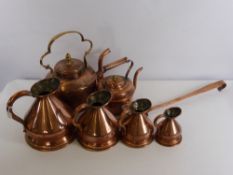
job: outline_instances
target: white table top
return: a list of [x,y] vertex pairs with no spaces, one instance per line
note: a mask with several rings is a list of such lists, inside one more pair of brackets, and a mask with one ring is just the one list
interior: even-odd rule
[[[181,144],[174,147],[165,147],[158,144],[154,141],[149,145],[141,149],[130,148],[124,145],[120,142],[112,148],[106,151],[98,152],[88,151],[84,149],[75,141],[63,149],[52,152],[43,152],[37,151],[29,147],[24,140],[24,135],[22,126],[6,116],[5,105],[10,95],[19,90],[28,89],[34,81],[24,80],[16,80],[6,85],[0,96],[0,112],[1,116],[0,129],[0,170],[1,174],[15,174],[19,175],[23,174],[44,175],[60,174],[91,175],[102,175],[109,174],[113,175],[126,174],[140,175],[144,174],[181,175],[233,175],[233,134],[233,81],[227,81],[228,85],[222,92],[212,91],[185,101],[176,105],[181,107],[183,111],[182,115],[176,119],[182,127],[183,135],[183,140]],[[159,103],[190,91],[207,84],[210,81],[142,81],[138,83],[138,88],[134,98],[145,97],[151,98],[153,104]],[[14,106],[15,110],[19,115],[23,115],[29,107],[33,99],[29,97],[25,97],[18,100]],[[163,112],[164,108],[149,114],[151,119]]]

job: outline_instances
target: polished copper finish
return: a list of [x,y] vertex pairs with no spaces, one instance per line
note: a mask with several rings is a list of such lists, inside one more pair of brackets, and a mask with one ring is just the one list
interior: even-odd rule
[[117,121],[113,115],[106,107],[111,98],[111,92],[104,90],[100,90],[102,91],[97,91],[89,95],[87,99],[87,102],[82,104],[75,109],[75,116],[73,120],[73,124],[77,129],[77,138],[81,145],[87,149],[96,150],[102,150],[107,149],[111,147],[117,143],[118,139],[118,128]]
[[108,106],[108,109],[115,115],[119,115],[122,111],[122,106],[126,104],[130,103],[136,88],[138,75],[140,71],[144,68],[141,67],[136,71],[132,82],[128,77],[129,73],[133,66],[133,61],[129,60],[126,60],[125,63],[130,63],[130,65],[125,75],[126,76],[116,75],[112,75],[105,77],[104,78],[103,63],[103,59],[104,59],[106,55],[110,53],[110,49],[106,49],[100,56],[98,66],[99,67],[98,74],[98,87],[101,88],[106,89],[110,91],[112,95],[112,99]]
[[173,107],[166,110],[165,110],[164,114],[160,115],[155,118],[154,123],[156,129],[155,136],[155,140],[160,144],[166,146],[173,146],[178,144],[182,141],[181,128],[177,121],[174,119],[181,114],[181,109],[178,107]]
[[[94,70],[89,66],[88,65],[86,59],[87,55],[91,52],[93,45],[91,41],[87,39],[84,38],[84,37],[80,32],[76,31],[68,31],[57,34],[51,40],[48,45],[47,51],[41,56],[40,63],[43,67],[50,70],[50,74],[47,76],[50,77],[52,76],[58,78],[60,81],[60,86],[57,92],[58,97],[60,98],[73,108],[82,103],[85,101],[86,96],[95,90],[96,86],[96,74]],[[51,53],[51,48],[53,43],[58,39],[63,36],[68,34],[76,34],[80,36],[82,42],[87,42],[89,45],[89,47],[85,52],[83,57],[83,61],[82,61],[78,59],[72,58],[70,54],[66,54],[66,57],[58,62],[54,67],[54,70],[50,65],[46,65],[42,62],[46,56]]]
[[[58,79],[54,78],[42,80],[36,83],[32,86],[30,91],[24,90],[18,92],[11,96],[7,103],[7,110],[9,115],[15,120],[23,125],[24,129],[26,142],[35,149],[42,151],[50,151],[59,149],[65,146],[73,140],[74,136],[74,129],[72,125],[72,114],[70,108],[64,104],[54,95],[59,87],[60,83]],[[13,105],[17,99],[24,96],[31,96],[36,98],[34,102],[29,111],[23,119],[13,112]]]
[[160,104],[155,105],[153,106],[149,109],[146,111],[148,112],[159,109],[160,108],[166,107],[177,103],[192,97],[200,94],[205,93],[211,90],[216,89],[219,91],[223,90],[227,85],[223,80],[219,80],[221,81],[217,81],[209,84],[203,87],[197,89],[191,92],[181,96]]
[[145,112],[147,110],[151,107],[151,103],[150,100],[146,99],[138,99],[130,104],[129,106],[126,105],[122,114],[119,120],[119,124],[121,135],[122,142],[131,147],[142,147],[147,145],[151,143],[153,139],[153,136],[154,128],[152,123]]

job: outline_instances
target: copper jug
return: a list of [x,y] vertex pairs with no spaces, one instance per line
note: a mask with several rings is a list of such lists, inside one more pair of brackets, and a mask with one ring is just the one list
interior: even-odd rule
[[[54,94],[58,90],[60,82],[55,78],[51,78],[42,80],[36,83],[32,86],[30,91],[24,90],[18,92],[11,96],[7,103],[7,109],[9,116],[15,120],[23,125],[24,129],[26,142],[35,149],[42,151],[50,151],[59,149],[65,146],[69,143],[74,139],[74,127],[72,126],[71,111],[68,106],[62,103]],[[24,96],[31,96],[36,98],[33,104],[30,109],[26,115],[23,119],[13,112],[13,105],[17,99]]]
[[104,90],[100,90],[102,91],[97,91],[89,95],[87,99],[87,102],[82,104],[75,109],[75,116],[73,119],[73,124],[77,129],[77,136],[78,140],[82,146],[88,149],[95,150],[103,150],[111,147],[117,143],[118,139],[118,128],[117,121],[113,115],[106,107],[109,102],[111,98],[111,92]]
[[99,66],[98,64],[99,69],[97,75],[98,73],[98,87],[101,88],[106,89],[110,91],[112,95],[112,99],[108,105],[108,109],[115,115],[119,115],[122,111],[122,106],[128,103],[130,103],[136,88],[137,84],[137,80],[139,72],[141,72],[143,68],[141,67],[135,72],[134,77],[132,82],[128,77],[129,74],[133,66],[133,61],[129,60],[125,61],[125,63],[129,62],[131,64],[126,72],[125,76],[117,75],[112,75],[105,77],[104,78],[103,60],[108,53],[110,53],[110,49],[106,49],[101,55],[99,59]]
[[153,139],[154,128],[152,123],[148,116],[145,112],[146,111],[151,107],[151,103],[149,99],[138,99],[133,102],[128,106],[124,106],[124,110],[119,120],[119,124],[122,142],[131,147],[142,147],[147,145],[151,143]]
[[172,146],[176,145],[180,143],[182,139],[181,130],[181,128],[177,121],[174,119],[181,114],[181,108],[177,107],[173,107],[166,110],[165,110],[164,114],[157,116],[154,121],[154,124],[156,128],[155,136],[155,140],[160,144],[166,146]]

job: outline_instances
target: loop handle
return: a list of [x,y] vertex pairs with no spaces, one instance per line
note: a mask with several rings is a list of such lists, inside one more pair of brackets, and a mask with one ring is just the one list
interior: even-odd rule
[[20,123],[24,126],[24,119],[21,118],[13,112],[13,105],[17,99],[21,98],[19,97],[28,96],[32,96],[30,91],[26,90],[21,90],[23,91],[20,91],[16,93],[10,97],[7,103],[7,109],[8,115],[9,117],[14,119],[16,121]]
[[76,122],[76,114],[78,114],[90,105],[86,104],[88,103],[84,103],[80,105],[75,108],[74,113],[75,115],[72,120],[73,125],[79,129],[81,132],[82,129],[79,123]]
[[93,45],[92,41],[88,39],[85,39],[83,35],[83,34],[78,31],[64,31],[66,32],[62,32],[54,36],[50,41],[47,47],[47,51],[41,56],[40,61],[40,65],[46,69],[49,69],[51,73],[53,73],[53,69],[52,68],[49,64],[45,65],[43,62],[43,59],[48,55],[51,53],[51,48],[53,43],[59,38],[67,34],[78,34],[81,38],[81,42],[87,42],[89,43],[89,47],[85,52],[83,57],[84,61],[84,64],[86,68],[87,66],[86,56],[91,52]]
[[161,121],[163,121],[166,117],[162,114],[158,116],[154,119],[154,123],[153,121],[155,127],[157,128],[157,127]]

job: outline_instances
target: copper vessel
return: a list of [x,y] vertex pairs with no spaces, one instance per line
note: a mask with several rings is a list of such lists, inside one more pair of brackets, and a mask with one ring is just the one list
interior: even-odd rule
[[[58,78],[60,81],[60,86],[57,92],[58,96],[69,105],[73,108],[82,103],[87,95],[94,91],[95,89],[96,74],[94,70],[89,66],[88,66],[86,58],[89,53],[91,52],[93,44],[92,43],[89,39],[85,39],[83,35],[80,32],[76,31],[68,31],[57,34],[50,41],[48,45],[47,51],[41,56],[40,63],[44,68],[50,70],[50,74],[47,76],[49,77],[53,76]],[[51,53],[51,48],[53,43],[58,39],[63,36],[68,34],[76,34],[80,36],[81,37],[81,41],[89,44],[89,48],[85,51],[83,58],[83,62],[79,59],[72,58],[70,54],[68,52],[65,57],[65,58],[59,61],[54,67],[54,70],[50,65],[46,65],[42,62],[46,56]]]
[[113,115],[106,107],[109,102],[111,98],[111,92],[104,90],[100,90],[102,91],[97,91],[89,95],[87,99],[87,102],[82,104],[75,109],[75,116],[73,119],[73,124],[77,129],[77,136],[78,140],[82,146],[88,149],[95,150],[103,150],[111,147],[117,143],[118,139],[118,128],[117,121]]
[[172,107],[166,110],[165,110],[164,114],[160,115],[155,118],[154,123],[156,129],[155,136],[155,140],[160,144],[166,146],[172,146],[176,145],[180,143],[182,139],[181,130],[181,128],[177,121],[174,119],[181,114],[181,108],[177,107]]
[[138,99],[130,104],[129,106],[125,106],[122,114],[119,120],[119,124],[122,142],[131,147],[142,147],[147,145],[151,143],[153,139],[154,127],[152,123],[148,117],[147,113],[144,113],[151,107],[151,103],[149,99]]
[[133,66],[133,61],[129,60],[125,61],[125,63],[130,63],[130,65],[127,71],[126,72],[125,76],[117,75],[112,75],[105,77],[104,78],[103,59],[104,59],[106,55],[110,53],[110,49],[106,49],[101,55],[99,59],[99,63],[98,68],[99,66],[98,75],[98,87],[101,88],[106,89],[110,91],[112,95],[112,99],[110,103],[108,105],[108,109],[115,115],[120,115],[122,111],[122,106],[128,103],[130,103],[136,88],[137,84],[137,80],[139,72],[141,72],[143,68],[141,67],[135,72],[134,77],[132,82],[128,77],[129,74]]
[[[50,151],[59,149],[65,146],[73,140],[74,136],[74,128],[72,125],[72,114],[70,108],[64,104],[54,95],[58,89],[60,84],[59,80],[55,78],[48,79],[42,80],[36,83],[32,86],[30,91],[24,90],[18,92],[11,96],[7,103],[7,109],[9,116],[15,120],[23,125],[24,129],[26,142],[35,149],[42,151]],[[17,99],[24,96],[31,96],[36,98],[29,111],[23,119],[13,112],[13,105]]]

